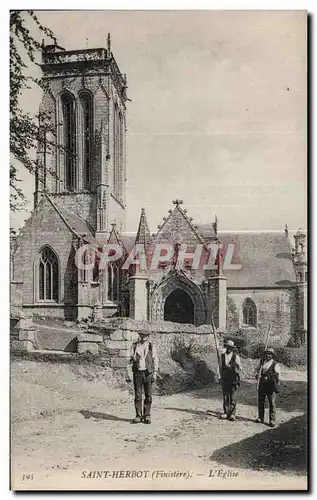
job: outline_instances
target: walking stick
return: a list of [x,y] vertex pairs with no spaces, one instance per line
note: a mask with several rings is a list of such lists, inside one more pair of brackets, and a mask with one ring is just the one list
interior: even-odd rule
[[211,316],[211,325],[214,337],[216,349],[218,364],[219,368],[219,372],[221,375],[221,360],[219,348],[218,339],[214,323],[213,316]]
[[[259,389],[260,377],[261,372],[263,365],[263,357],[262,357],[260,365],[260,367],[257,380],[257,390]],[[269,340],[269,336],[270,332],[271,324],[269,324],[267,335],[265,347],[265,352],[268,346]]]

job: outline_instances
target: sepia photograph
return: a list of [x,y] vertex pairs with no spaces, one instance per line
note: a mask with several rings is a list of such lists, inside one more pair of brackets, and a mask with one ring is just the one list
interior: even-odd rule
[[308,318],[307,127],[308,15],[306,10],[10,10],[10,232],[10,490],[19,491],[308,491]]

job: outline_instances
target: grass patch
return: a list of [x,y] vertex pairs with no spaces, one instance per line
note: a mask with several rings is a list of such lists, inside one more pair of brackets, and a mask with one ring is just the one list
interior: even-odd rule
[[80,353],[71,353],[62,351],[60,352],[48,352],[30,351],[26,352],[22,351],[11,351],[10,357],[11,361],[24,359],[25,360],[43,362],[47,362],[55,364],[70,364],[89,365],[94,364],[100,366],[105,366],[105,362],[99,355],[95,355],[88,353],[78,354]]

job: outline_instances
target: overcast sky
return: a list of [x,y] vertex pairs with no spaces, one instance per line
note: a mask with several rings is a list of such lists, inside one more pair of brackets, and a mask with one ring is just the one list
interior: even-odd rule
[[[217,212],[220,230],[250,230],[283,229],[286,221],[290,229],[306,226],[306,13],[302,11],[87,11],[60,12],[48,11],[37,13],[42,23],[52,29],[61,45],[68,50],[106,46],[107,33],[111,32],[113,52],[121,71],[127,74],[129,99],[127,113],[127,231],[136,231],[141,208],[146,207],[150,228],[153,233],[176,197],[182,198],[190,216],[198,223],[212,222]],[[41,94],[30,91],[23,101],[27,110],[36,112]],[[25,191],[31,203],[34,183],[27,174],[22,173]],[[12,218],[12,225],[20,227],[27,214],[23,213]]]

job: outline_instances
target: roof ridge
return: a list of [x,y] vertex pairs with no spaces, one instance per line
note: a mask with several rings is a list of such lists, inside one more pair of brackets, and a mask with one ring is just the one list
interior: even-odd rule
[[285,234],[285,230],[283,229],[278,230],[278,229],[270,230],[228,230],[218,231],[218,233],[227,234],[272,234]]
[[94,230],[90,223],[80,215],[76,212],[71,211],[69,208],[64,207],[60,207],[57,205],[58,210],[62,212],[67,212],[72,216],[78,217],[81,221],[87,225],[87,229],[89,229],[93,235],[94,231]]

